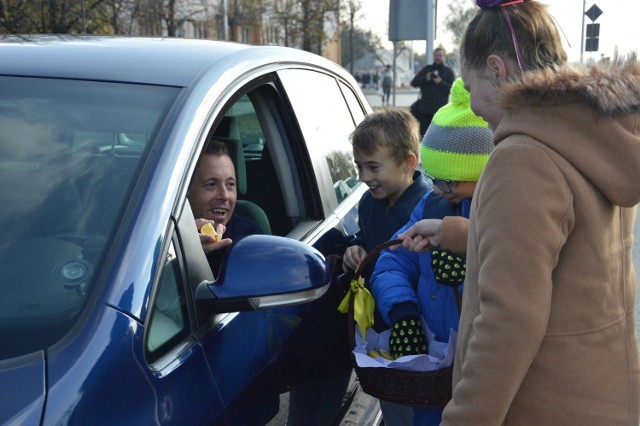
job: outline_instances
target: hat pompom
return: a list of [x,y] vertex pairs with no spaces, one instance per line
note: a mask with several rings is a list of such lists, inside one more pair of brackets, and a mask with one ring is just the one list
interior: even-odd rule
[[474,114],[470,107],[470,94],[464,87],[463,81],[459,78],[454,81],[450,93],[450,102],[437,111],[423,139],[421,151],[422,161],[426,174],[434,178],[458,181],[478,181],[493,148],[493,133],[488,127],[487,122]]

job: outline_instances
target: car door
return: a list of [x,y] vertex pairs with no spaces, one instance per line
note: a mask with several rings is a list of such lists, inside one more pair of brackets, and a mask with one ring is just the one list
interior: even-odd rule
[[[266,74],[248,82],[234,94],[207,132],[220,137],[238,139],[244,148],[244,163],[236,168],[246,170],[247,189],[238,196],[239,200],[255,204],[265,211],[272,234],[306,242],[326,254],[343,249],[344,238],[357,230],[357,202],[363,190],[358,187],[348,137],[368,109],[346,82],[319,70],[296,68]],[[279,408],[279,395],[300,369],[300,364],[287,362],[293,356],[301,356],[303,365],[309,349],[297,331],[302,323],[315,326],[326,313],[337,319],[336,294],[305,305],[259,311],[221,313],[211,317],[202,314],[189,295],[195,292],[182,282],[183,311],[163,301],[177,300],[175,284],[170,279],[171,289],[163,289],[166,280],[161,280],[155,295],[147,337],[147,350],[151,358],[161,360],[160,354],[183,342],[178,325],[188,320],[193,321],[197,339],[222,402],[224,412],[215,422],[221,424],[265,423]],[[166,256],[165,269],[169,275],[190,274],[189,268],[201,268],[204,258],[200,246],[190,246],[188,234],[193,232],[193,219],[186,199],[184,211],[175,228],[175,242],[183,256]],[[317,123],[321,117],[295,94],[305,79],[317,80],[317,104],[335,113],[318,129]],[[339,184],[346,188],[337,197]],[[334,141],[325,147],[322,141]],[[184,319],[171,320],[178,315]],[[311,121],[309,115],[318,116]],[[286,262],[278,266],[286,268]]]

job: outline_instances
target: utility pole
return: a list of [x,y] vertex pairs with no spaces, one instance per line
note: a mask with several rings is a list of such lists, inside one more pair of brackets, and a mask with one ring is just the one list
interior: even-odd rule
[[435,16],[435,11],[434,0],[426,0],[426,28],[427,32],[426,36],[426,47],[425,58],[426,64],[431,64],[433,61],[433,57],[435,34],[435,25],[436,21]]
[[585,21],[586,9],[586,0],[583,0],[582,21],[581,38],[580,63],[585,63],[583,62],[584,42]]
[[229,40],[229,36],[228,15],[228,0],[223,0],[223,30],[224,40],[227,41]]

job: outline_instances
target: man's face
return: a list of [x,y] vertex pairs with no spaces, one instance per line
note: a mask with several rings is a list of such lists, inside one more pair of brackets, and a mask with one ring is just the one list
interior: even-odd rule
[[206,154],[201,160],[189,189],[188,196],[195,218],[201,218],[212,220],[217,224],[222,224],[226,226],[234,211],[237,199],[237,188],[235,170],[232,160],[226,155],[212,155]]
[[433,55],[434,59],[433,60],[434,64],[442,64],[444,61],[444,52],[441,50],[435,50]]

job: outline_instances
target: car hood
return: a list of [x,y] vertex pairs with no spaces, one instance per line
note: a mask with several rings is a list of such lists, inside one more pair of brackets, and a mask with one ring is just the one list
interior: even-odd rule
[[44,352],[41,351],[24,357],[7,361],[0,361],[0,400],[0,424],[40,425],[43,413],[46,394],[45,383],[45,363]]

